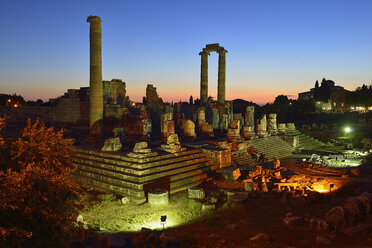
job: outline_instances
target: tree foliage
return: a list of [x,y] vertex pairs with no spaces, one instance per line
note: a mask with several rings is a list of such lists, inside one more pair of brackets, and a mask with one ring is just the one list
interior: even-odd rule
[[[0,247],[65,247],[68,236],[77,229],[73,221],[76,219],[75,200],[79,197],[80,187],[70,176],[71,170],[68,165],[72,150],[71,146],[63,141],[62,131],[56,132],[51,128],[46,128],[42,122],[38,121],[33,124],[29,121],[27,126],[24,130],[21,138],[13,142],[2,136],[3,144],[0,150],[11,153],[7,160],[0,160]],[[0,117],[0,129],[5,127],[5,119]]]
[[280,122],[292,122],[298,119],[304,118],[308,115],[314,114],[315,110],[315,103],[313,99],[305,100],[301,99],[297,100],[289,100],[287,96],[279,95],[272,104],[267,104],[262,107],[263,113],[269,114],[270,113],[277,113],[277,120],[280,124]]
[[12,95],[8,94],[0,94],[0,106],[3,105],[3,106],[8,104],[8,100],[11,100],[12,103],[15,103],[23,105],[25,102],[24,98],[22,96],[15,94]]
[[78,195],[78,187],[75,182],[64,174],[59,174],[50,170],[37,166],[30,165],[18,172],[10,170],[4,172],[0,172],[0,214],[2,234],[0,238],[0,247],[55,247],[59,246],[63,247],[70,234],[74,231],[74,222],[76,218],[74,207],[74,201]]
[[44,123],[38,120],[33,125],[29,118],[28,124],[24,130],[21,137],[13,143],[13,148],[11,151],[12,159],[17,161],[19,168],[24,168],[28,165],[35,164],[46,169],[54,170],[58,172],[62,172],[68,168],[67,165],[70,165],[71,154],[73,150],[73,146],[63,141],[64,129],[57,132],[51,127],[50,128],[46,127]]
[[[6,116],[2,117],[0,117],[0,132],[3,130],[5,127]],[[0,146],[3,146],[5,143],[3,136],[2,137],[1,132],[0,134]]]
[[314,99],[317,101],[327,102],[330,98],[331,87],[330,86],[329,82],[334,82],[330,80],[325,80],[327,79],[323,78],[320,87],[316,87],[320,85],[319,84],[317,80],[315,86]]
[[370,85],[368,86],[364,84],[360,87],[356,88],[356,90],[352,92],[349,93],[346,98],[346,104],[349,106],[356,106],[356,105],[368,107],[368,106],[372,106],[372,85]]
[[319,84],[318,80],[316,80],[315,85],[316,90],[318,87],[319,89]]

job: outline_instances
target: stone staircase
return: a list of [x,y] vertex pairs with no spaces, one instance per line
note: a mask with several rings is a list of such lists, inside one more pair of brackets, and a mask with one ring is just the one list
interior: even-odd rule
[[325,145],[324,143],[308,135],[302,133],[297,136],[299,136],[299,140],[298,149],[303,150],[312,150],[321,147]]
[[251,158],[251,156],[245,151],[234,151],[236,152],[231,152],[231,159],[232,165],[236,167],[255,166],[259,165],[259,162]]
[[109,153],[87,149],[77,148],[72,160],[77,169],[74,173],[75,177],[93,187],[105,190],[113,191],[128,197],[133,201],[139,204],[146,201],[146,194],[150,189],[160,188],[168,190],[171,194],[196,185],[207,178],[207,172],[219,168],[198,149],[194,150],[189,150],[176,153],[167,153],[163,152],[158,155],[143,158],[131,157],[121,154]]
[[271,161],[277,158],[280,159],[286,157],[291,156],[295,149],[291,146],[285,142],[278,136],[269,136],[269,137],[254,139],[246,141],[248,145],[250,145],[252,149],[258,153],[258,154],[263,153],[268,161]]

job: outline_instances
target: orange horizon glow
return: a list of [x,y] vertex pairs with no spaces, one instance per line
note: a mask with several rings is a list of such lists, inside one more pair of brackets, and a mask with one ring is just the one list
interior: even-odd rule
[[[259,105],[263,105],[269,103],[273,103],[275,99],[278,95],[273,94],[267,95],[257,95],[257,94],[252,96],[248,95],[237,96],[226,95],[226,101],[231,101],[236,99],[240,99],[258,104]],[[180,95],[172,94],[166,94],[162,95],[159,91],[158,93],[164,102],[172,103],[171,102],[175,103],[180,101],[185,102],[189,102],[190,96],[192,95],[194,101],[199,98],[199,94]],[[35,101],[39,99],[43,100],[45,103],[51,99],[57,98],[63,95],[63,94],[53,97],[44,96],[36,97],[26,95],[18,94],[23,96],[26,101]],[[129,99],[134,102],[141,103],[145,94],[143,95],[136,94],[132,96],[129,93]],[[298,97],[288,96],[289,99],[296,99]],[[216,100],[218,96],[214,96],[213,99]]]

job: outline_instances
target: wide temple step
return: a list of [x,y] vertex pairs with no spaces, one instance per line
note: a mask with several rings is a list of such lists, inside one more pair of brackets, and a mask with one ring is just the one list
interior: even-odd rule
[[135,202],[140,203],[146,201],[146,193],[155,188],[162,188],[166,189],[171,193],[177,192],[188,188],[197,185],[208,177],[208,173],[219,168],[213,164],[211,160],[203,154],[202,150],[190,150],[173,154],[169,153],[163,153],[157,156],[146,158],[134,158],[122,155],[78,149],[74,155],[72,160],[77,170],[74,176],[94,187],[115,192],[127,196]]
[[247,142],[251,147],[253,150],[260,154],[261,153],[265,155],[266,159],[270,160],[279,159],[290,156],[293,152],[295,149],[291,146],[282,140],[280,137],[276,136],[269,136],[269,137],[257,139],[254,139]]

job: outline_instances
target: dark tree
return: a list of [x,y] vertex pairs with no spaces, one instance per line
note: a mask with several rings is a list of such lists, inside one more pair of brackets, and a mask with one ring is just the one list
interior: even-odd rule
[[364,84],[360,87],[357,87],[355,91],[349,93],[346,98],[346,104],[349,106],[354,106],[359,105],[367,107],[372,105],[372,85],[368,86]]
[[280,107],[283,107],[288,105],[289,104],[289,100],[287,96],[285,95],[280,95],[276,97],[274,101],[274,103]]
[[193,96],[191,95],[189,100],[189,104],[192,105],[193,105],[194,101],[193,103]]
[[326,80],[327,79],[323,78],[321,83],[321,87],[326,85]]
[[314,99],[317,101],[327,102],[329,100],[330,96],[330,91],[331,83],[335,84],[331,80],[327,80],[324,78],[323,77],[320,88],[316,86],[318,85],[319,87],[319,84],[317,80],[315,86]]

